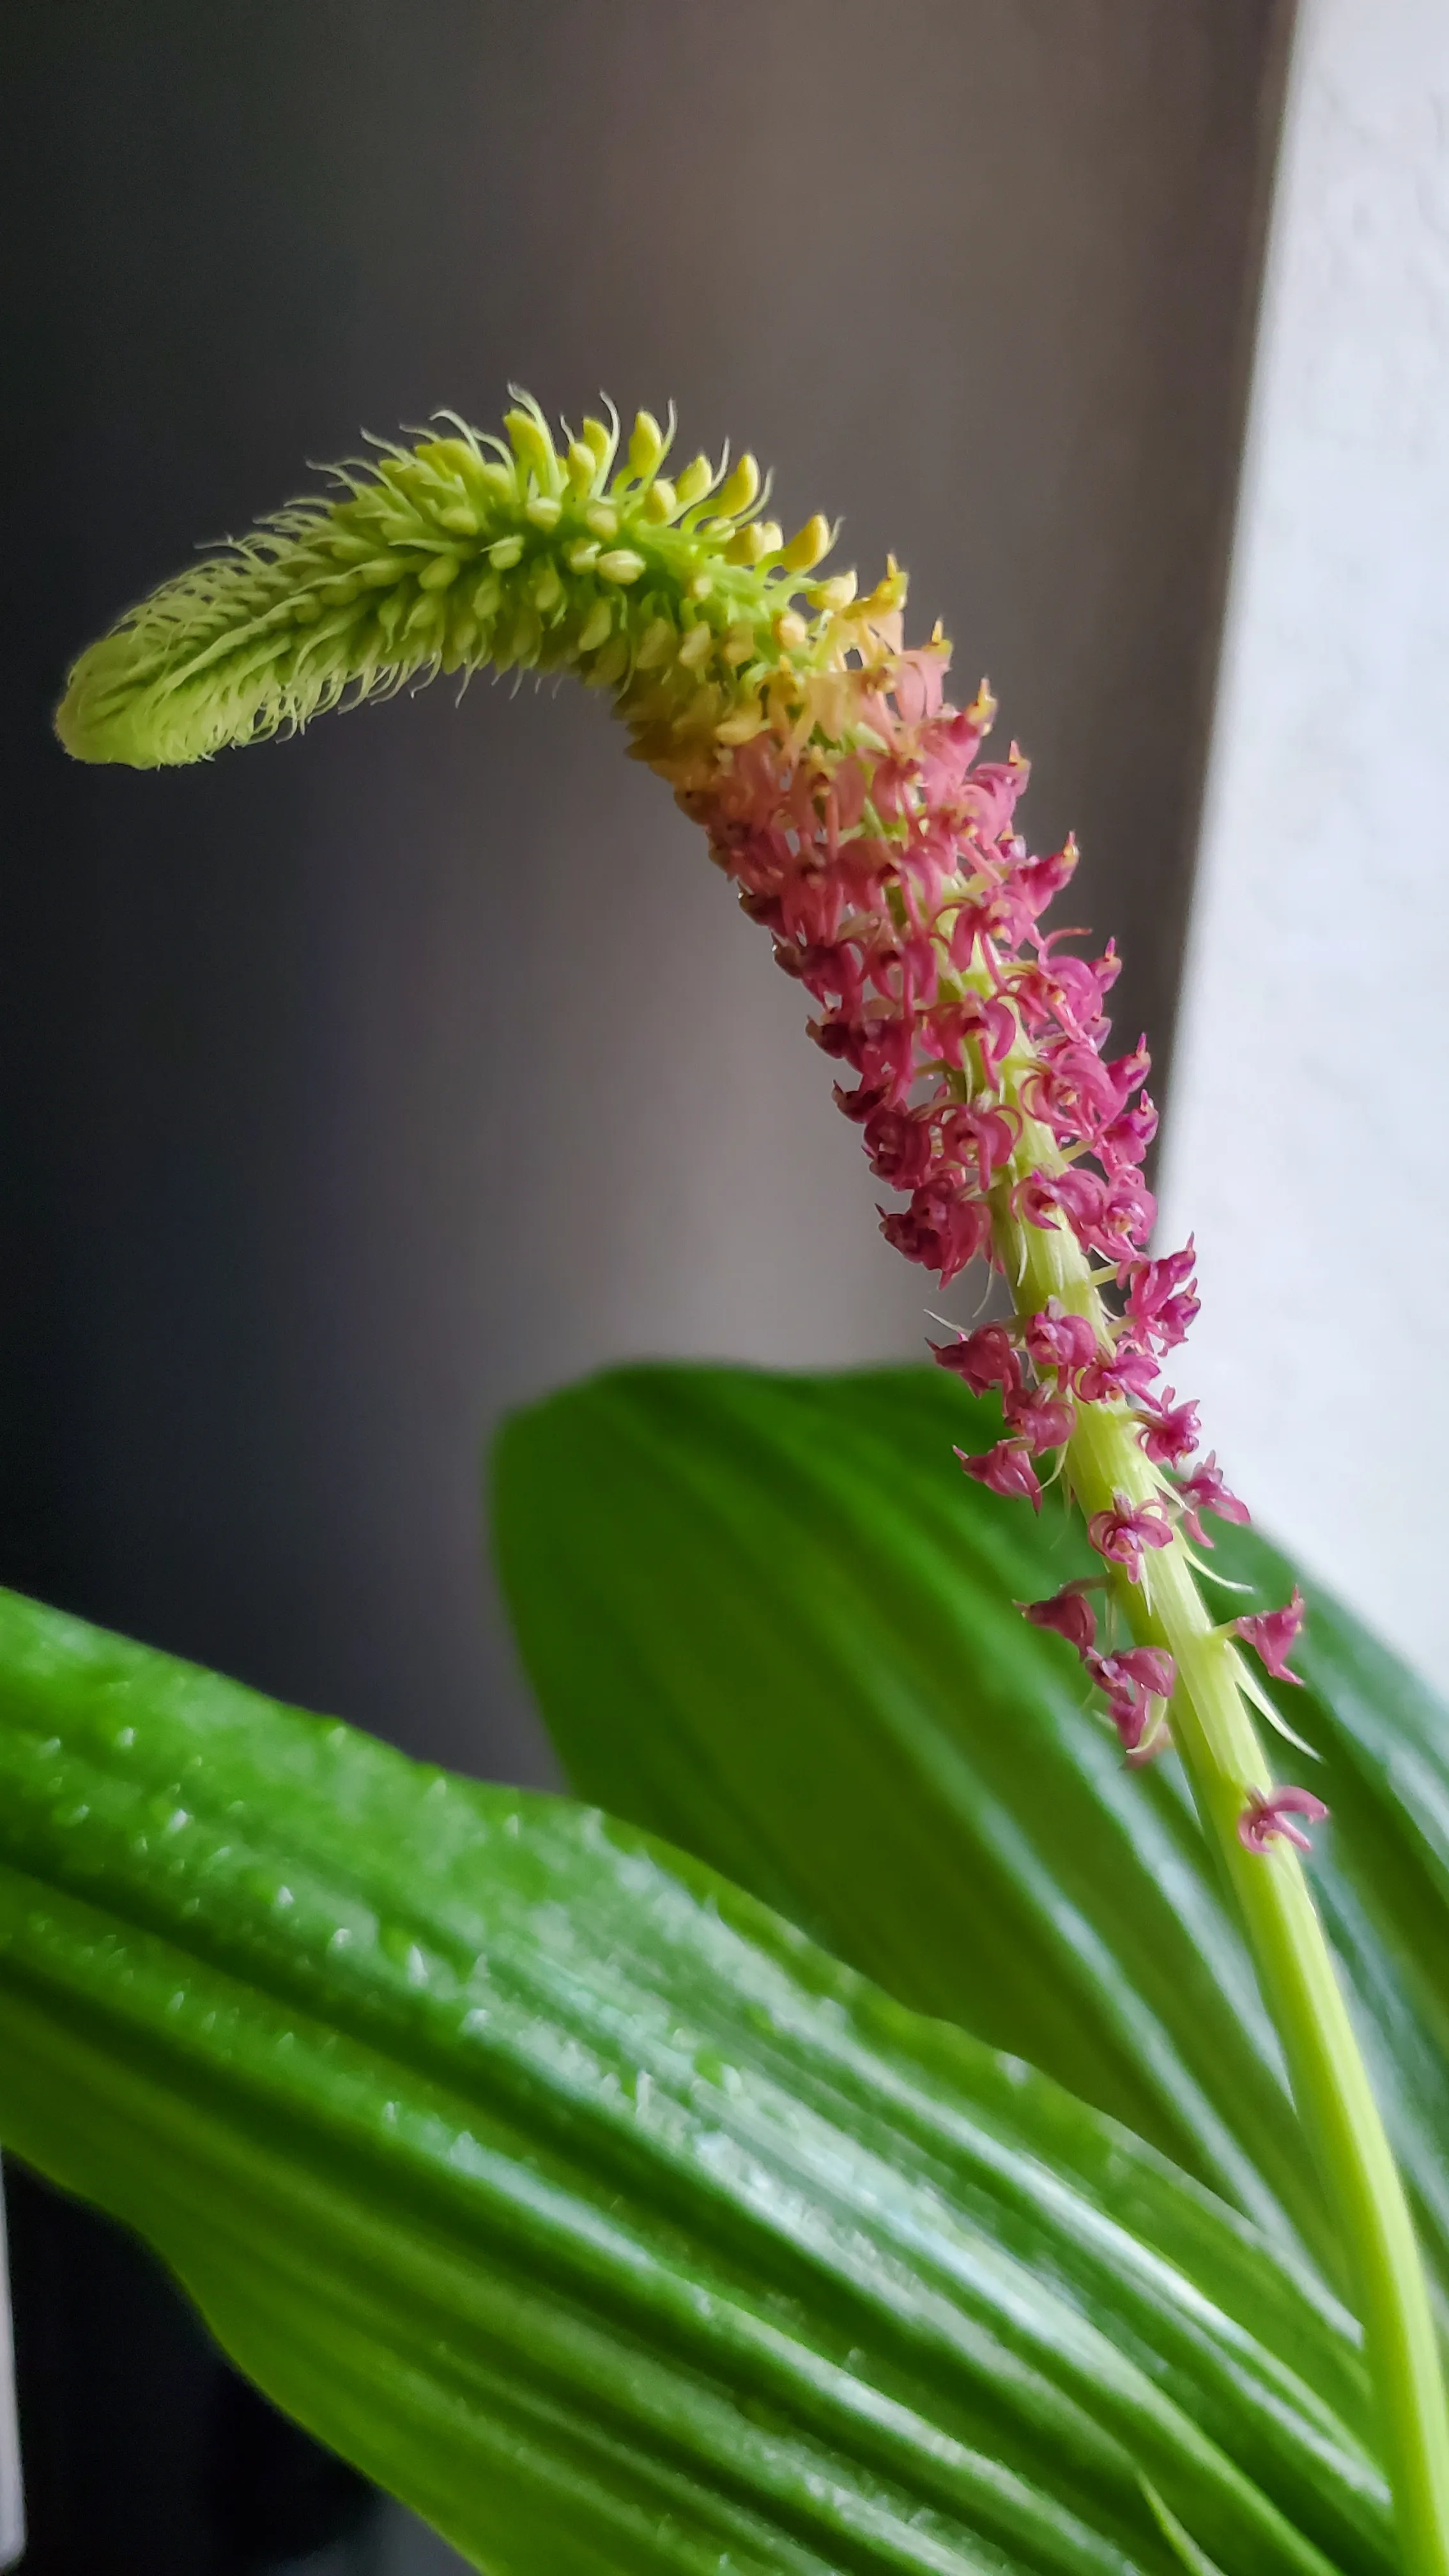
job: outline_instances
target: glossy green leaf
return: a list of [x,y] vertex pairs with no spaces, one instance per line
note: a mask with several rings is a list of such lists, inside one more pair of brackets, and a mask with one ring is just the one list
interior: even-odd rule
[[[1125,2122],[1271,2229],[1333,2261],[1317,2192],[1250,1965],[1173,1760],[1129,1775],[1069,1647],[1023,1622],[1016,1609],[1094,1562],[1059,1501],[1034,1515],[959,1475],[950,1446],[985,1447],[996,1434],[992,1413],[934,1368],[816,1377],[715,1368],[622,1369],[557,1395],[506,1424],[495,1455],[495,1543],[523,1657],[573,1786],[721,1867],[904,1999],[1022,2054]],[[1279,1692],[1295,1726],[1323,1751],[1321,1767],[1284,1748],[1289,1776],[1308,1776],[1335,1809],[1313,1869],[1442,2284],[1449,2271],[1449,1718],[1394,1660],[1306,1582],[1313,1612],[1301,1658],[1311,1688]],[[1264,1606],[1287,1599],[1292,1573],[1253,1533],[1222,1528],[1213,1561]],[[1250,1602],[1224,1592],[1225,1617]]]
[[1173,2576],[1185,2540],[1207,2563],[1260,2576],[1387,2576],[1394,2563],[1352,2331],[1331,2303],[1197,2185],[1025,2066],[903,2009],[709,1870],[569,1802],[470,1784],[11,1596],[0,1596],[0,2136],[42,2170],[136,2226],[176,2269],[225,2345],[274,2397],[500,2576],[986,2576]]

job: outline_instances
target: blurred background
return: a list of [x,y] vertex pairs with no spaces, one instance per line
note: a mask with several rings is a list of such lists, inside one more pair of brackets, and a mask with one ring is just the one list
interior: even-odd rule
[[[1340,301],[1380,313],[1384,281],[1338,175],[1360,154],[1395,189],[1419,128],[1337,73],[1365,12],[1339,0],[1305,10],[1273,260],[1276,375],[1260,366],[1237,570],[1230,553],[1291,30],[1280,0],[322,0],[48,0],[3,14],[7,404],[6,839],[0,1041],[7,1151],[0,1579],[475,1773],[550,1778],[491,1594],[478,1518],[479,1457],[501,1409],[606,1360],[675,1354],[823,1365],[920,1353],[928,1288],[879,1242],[869,1181],[782,979],[683,821],[583,694],[442,687],[251,757],[166,776],[77,769],[50,740],[49,712],[72,654],[186,555],[306,485],[307,469],[447,403],[489,426],[518,380],[553,410],[678,402],[686,445],[748,444],[777,466],[782,518],[844,513],[842,556],[873,578],[888,547],[913,568],[920,626],[943,615],[967,689],[984,669],[1037,769],[1024,823],[1039,847],[1075,826],[1085,853],[1072,908],[1125,948],[1118,1033],[1148,1031],[1168,1107],[1171,1219],[1203,1177],[1217,1271],[1248,1282],[1204,1365],[1229,1413],[1264,1295],[1291,1380],[1302,1289],[1273,1248],[1298,1166],[1293,947],[1272,834],[1320,855],[1335,818],[1291,801],[1336,690],[1340,785],[1353,669],[1319,672],[1324,620],[1262,568],[1288,513],[1290,564],[1310,563],[1354,421],[1352,368],[1313,375]],[[124,2238],[12,2174],[16,2344],[33,2576],[435,2576],[460,2562],[281,2423],[224,2370],[160,2275]],[[1274,1107],[1240,1103],[1225,1164],[1208,1111],[1225,1069],[1192,1001],[1177,1096],[1170,1063],[1226,604],[1236,725],[1213,753],[1206,888],[1193,931],[1194,993],[1219,991],[1248,1082],[1272,1028]],[[1304,325],[1284,212],[1319,230],[1325,199],[1349,247]],[[1363,1111],[1356,1062],[1322,1126],[1321,1180]],[[1280,943],[1247,975],[1237,867]],[[1339,566],[1341,608],[1383,563],[1382,531]],[[1327,423],[1309,492],[1282,419]],[[1377,25],[1430,26],[1421,0],[1383,0]],[[1337,900],[1363,881],[1362,809]],[[1271,1127],[1262,1205],[1242,1176]],[[1264,729],[1262,670],[1293,691]]]

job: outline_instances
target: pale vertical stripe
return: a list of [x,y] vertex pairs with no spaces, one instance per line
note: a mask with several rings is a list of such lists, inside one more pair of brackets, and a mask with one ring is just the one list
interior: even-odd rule
[[1299,23],[1252,406],[1249,450],[1165,1167],[1161,1245],[1197,1229],[1205,1309],[1183,1365],[1229,1473],[1259,1517],[1433,1677],[1449,1672],[1446,1307],[1449,1243],[1445,1158],[1449,970],[1449,13],[1439,0],[1306,0]]
[[3,2189],[0,2178],[0,2569],[12,2566],[24,2549],[25,2529],[19,2434],[16,2401]]

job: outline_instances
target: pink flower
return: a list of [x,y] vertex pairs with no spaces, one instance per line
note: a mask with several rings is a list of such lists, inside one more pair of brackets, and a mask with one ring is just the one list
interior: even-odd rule
[[1071,879],[1079,862],[1080,854],[1074,839],[1070,835],[1063,849],[1053,854],[1025,861],[1017,872],[1017,882],[1024,900],[1033,917],[1039,915]]
[[1076,1409],[1070,1398],[1054,1394],[1045,1388],[1038,1388],[1029,1394],[1015,1392],[1007,1396],[1006,1416],[1010,1433],[1025,1440],[1033,1455],[1058,1448],[1070,1439],[1075,1428]]
[[926,1181],[933,1164],[933,1146],[928,1112],[876,1106],[864,1120],[863,1133],[873,1175],[893,1187],[914,1191]]
[[1285,1660],[1303,1626],[1306,1608],[1301,1591],[1295,1586],[1290,1602],[1282,1609],[1264,1614],[1240,1616],[1232,1624],[1233,1632],[1254,1648],[1272,1677],[1301,1686],[1303,1677],[1289,1670]]
[[1128,1757],[1144,1756],[1146,1738],[1154,1717],[1152,1702],[1168,1700],[1176,1682],[1174,1658],[1164,1651],[1151,1648],[1131,1648],[1105,1657],[1091,1652],[1084,1657],[1091,1678],[1108,1697],[1109,1711]]
[[1076,1381],[1077,1391],[1083,1401],[1094,1403],[1122,1398],[1140,1401],[1148,1397],[1159,1374],[1158,1364],[1152,1357],[1119,1340],[1114,1350],[1105,1354],[1099,1353],[1079,1371]]
[[1023,1334],[1027,1351],[1037,1369],[1052,1368],[1068,1372],[1082,1368],[1094,1358],[1098,1347],[1094,1326],[1085,1318],[1067,1313],[1058,1298],[1048,1298],[1046,1306],[1027,1321]]
[[1168,1387],[1159,1403],[1141,1417],[1138,1432],[1139,1442],[1147,1457],[1155,1464],[1179,1464],[1193,1454],[1198,1438],[1198,1405],[1192,1402],[1177,1403],[1175,1389]]
[[1019,1605],[1029,1622],[1059,1634],[1081,1654],[1085,1655],[1095,1646],[1096,1616],[1086,1592],[1093,1587],[1092,1579],[1077,1579],[1063,1587],[1055,1596],[1035,1603]]
[[1096,1135],[1095,1148],[1107,1169],[1112,1171],[1125,1165],[1135,1166],[1141,1163],[1158,1127],[1158,1114],[1154,1104],[1144,1092],[1139,1103],[1124,1110]]
[[1117,1493],[1112,1508],[1095,1513],[1089,1519],[1088,1534],[1094,1547],[1109,1562],[1123,1565],[1133,1583],[1141,1581],[1144,1550],[1165,1548],[1172,1540],[1173,1528],[1166,1504],[1159,1496],[1135,1506],[1125,1495]]
[[965,1473],[998,1495],[1029,1500],[1035,1509],[1040,1509],[1041,1489],[1026,1442],[1007,1438],[982,1455],[972,1456],[958,1448],[954,1451]]
[[887,1240],[908,1258],[939,1274],[943,1287],[991,1242],[991,1214],[984,1200],[956,1197],[947,1191],[926,1187],[916,1190],[907,1210],[881,1214],[881,1230]]
[[1211,1547],[1214,1543],[1204,1530],[1199,1515],[1209,1509],[1218,1517],[1236,1524],[1247,1524],[1251,1518],[1248,1509],[1226,1486],[1213,1452],[1189,1476],[1182,1479],[1177,1488],[1183,1523],[1198,1544]]
[[1238,1837],[1248,1852],[1265,1853],[1274,1841],[1284,1839],[1304,1851],[1312,1849],[1310,1838],[1292,1818],[1301,1817],[1308,1822],[1324,1821],[1330,1812],[1326,1805],[1310,1792],[1292,1785],[1274,1791],[1266,1797],[1252,1794],[1238,1821]]
[[1013,1390],[1020,1385],[1020,1364],[1010,1330],[1000,1323],[989,1323],[959,1337],[955,1344],[929,1345],[940,1365],[961,1377],[974,1394],[983,1395],[994,1387]]
[[1087,1137],[1119,1113],[1123,1103],[1112,1075],[1091,1044],[1082,1039],[1060,1039],[1043,1046],[1040,1067],[1023,1083],[1023,1096],[1030,1113],[1048,1123],[1060,1138]]
[[1182,1251],[1158,1259],[1127,1261],[1119,1272],[1119,1282],[1125,1292],[1125,1312],[1130,1323],[1139,1328],[1143,1338],[1166,1350],[1183,1340],[1200,1307],[1192,1274],[1196,1258],[1192,1238]]
[[942,1121],[942,1149],[956,1162],[974,1161],[979,1188],[988,1190],[993,1174],[1011,1158],[1020,1130],[1020,1120],[1007,1110],[967,1106],[951,1109]]

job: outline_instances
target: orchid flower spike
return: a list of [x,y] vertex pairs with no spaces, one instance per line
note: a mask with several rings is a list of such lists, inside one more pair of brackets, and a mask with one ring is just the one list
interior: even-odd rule
[[1404,2522],[1406,2567],[1449,2571],[1449,2431],[1432,2325],[1403,2196],[1293,1848],[1324,1808],[1305,1790],[1266,1788],[1238,1640],[1283,1680],[1303,1603],[1218,1627],[1197,1590],[1204,1517],[1245,1521],[1212,1456],[1197,1462],[1197,1407],[1158,1382],[1198,1312],[1193,1250],[1149,1251],[1155,1204],[1140,1169],[1155,1124],[1144,1044],[1110,1055],[1106,1001],[1120,961],[1072,954],[1040,921],[1079,863],[1076,844],[1033,855],[1016,822],[1029,765],[1016,745],[986,756],[996,706],[984,682],[959,706],[945,694],[951,650],[939,628],[915,647],[903,641],[906,578],[893,561],[872,589],[820,570],[834,533],[817,513],[786,540],[750,455],[726,472],[703,456],[671,471],[670,432],[642,411],[625,441],[613,413],[556,434],[535,402],[520,394],[495,438],[444,415],[441,432],[338,470],[332,494],[292,505],[249,537],[190,567],[129,614],[72,669],[57,728],[77,757],[147,766],[193,760],[445,671],[571,671],[612,698],[638,757],[665,779],[810,1007],[809,1033],[842,1075],[836,1094],[885,1193],[884,1237],[946,1283],[977,1260],[1002,1274],[1014,1314],[935,1348],[938,1361],[973,1390],[1001,1393],[1005,1434],[982,1456],[957,1451],[973,1480],[1040,1508],[1042,1456],[1076,1503],[1130,1645],[1099,1655],[1094,1616],[1071,1588],[1026,1616],[1067,1636],[1094,1670],[1130,1761],[1164,1741],[1163,1710],[1231,1879],[1351,2250],[1376,2266],[1361,2308],[1374,2364],[1395,2395],[1384,2439]]

